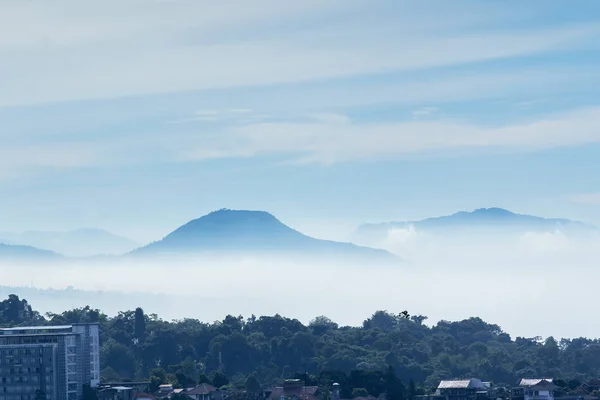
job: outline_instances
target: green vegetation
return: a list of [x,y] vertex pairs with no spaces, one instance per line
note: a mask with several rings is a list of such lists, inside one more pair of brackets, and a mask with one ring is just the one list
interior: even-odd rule
[[442,321],[431,327],[424,325],[425,317],[377,311],[359,327],[341,327],[327,317],[316,317],[307,327],[297,320],[277,315],[245,318],[228,315],[221,321],[207,324],[194,319],[167,322],[154,315],[147,315],[141,309],[121,312],[114,318],[88,307],[48,315],[44,318],[16,295],[0,303],[0,325],[61,324],[96,321],[101,327],[101,359],[102,375],[105,380],[150,379],[154,388],[163,383],[171,383],[177,386],[199,383],[244,388],[250,393],[256,393],[261,388],[291,377],[301,378],[311,385],[329,385],[339,381],[345,398],[362,397],[367,393],[375,396],[384,392],[395,398],[408,398],[436,386],[440,379],[473,376],[496,383],[514,385],[520,377],[550,376],[558,378],[574,387],[581,381],[600,376],[600,340],[592,339],[517,338],[513,339],[498,326],[473,318],[458,322]]

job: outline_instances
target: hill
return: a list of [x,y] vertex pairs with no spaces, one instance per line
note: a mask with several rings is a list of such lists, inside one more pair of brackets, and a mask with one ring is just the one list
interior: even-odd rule
[[316,239],[305,235],[285,225],[272,215],[263,211],[230,210],[222,209],[191,221],[172,232],[161,240],[138,249],[131,253],[136,255],[201,253],[208,254],[241,254],[284,255],[311,256],[344,258],[349,257],[356,260],[399,262],[399,259],[386,251],[357,246],[353,244]]
[[455,213],[451,215],[424,219],[415,221],[389,222],[360,225],[355,234],[356,240],[362,243],[370,243],[385,240],[387,234],[390,229],[414,228],[417,232],[441,235],[472,234],[510,234],[532,232],[541,233],[545,232],[552,233],[558,231],[568,235],[576,235],[596,232],[600,232],[599,228],[576,221],[558,218],[546,218],[535,216],[519,214],[500,208],[481,208],[471,212],[463,211]]
[[11,261],[15,260],[20,261],[39,261],[54,260],[62,258],[62,255],[56,253],[48,250],[43,250],[29,246],[15,245],[8,245],[0,242],[0,261]]
[[139,246],[139,244],[131,240],[100,229],[80,229],[69,231],[30,231],[19,233],[0,233],[0,241],[9,244],[16,244],[26,246],[30,246],[42,249],[47,249],[71,257],[84,257],[96,255],[105,255],[109,254],[116,255],[126,253]]

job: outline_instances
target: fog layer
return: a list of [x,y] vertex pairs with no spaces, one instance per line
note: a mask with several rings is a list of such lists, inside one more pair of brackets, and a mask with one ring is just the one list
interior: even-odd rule
[[[58,312],[75,307],[89,305],[111,314],[140,306],[148,313],[156,313],[165,319],[196,318],[206,321],[218,320],[229,314],[244,316],[282,314],[306,322],[318,315],[326,315],[341,324],[358,325],[376,310],[402,311],[429,316],[429,324],[441,319],[455,320],[476,316],[497,324],[513,336],[594,337],[600,330],[600,323],[588,317],[596,311],[594,283],[600,276],[598,269],[600,241],[596,236],[574,239],[561,234],[525,234],[513,237],[478,237],[468,236],[448,238],[432,237],[409,230],[390,231],[385,243],[379,245],[400,255],[410,262],[393,267],[366,264],[358,267],[311,260],[296,261],[282,258],[180,258],[149,260],[108,259],[94,262],[68,261],[46,265],[0,264],[0,296],[15,293],[27,298],[36,310]],[[64,292],[31,289],[65,289],[69,287],[76,289]]]

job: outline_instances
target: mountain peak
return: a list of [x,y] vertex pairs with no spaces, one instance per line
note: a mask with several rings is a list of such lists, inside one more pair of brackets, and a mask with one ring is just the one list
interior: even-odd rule
[[472,211],[461,211],[456,213],[449,216],[438,217],[432,219],[458,219],[481,220],[490,220],[513,219],[521,216],[505,209],[496,207],[492,207],[490,208],[479,208]]
[[223,223],[237,223],[241,222],[252,223],[281,223],[273,215],[265,211],[249,210],[236,210],[224,208],[212,212],[193,221],[203,220],[204,221],[213,221]]
[[220,209],[186,223],[169,234],[162,239],[134,251],[135,254],[178,253],[197,253],[242,254],[250,254],[257,253],[267,255],[295,254],[301,256],[312,255],[349,256],[355,259],[365,258],[387,262],[400,260],[388,252],[354,245],[350,243],[343,243],[316,239],[305,235],[280,222],[276,217],[265,211],[240,210]]
[[512,212],[502,208],[492,207],[490,208],[481,208],[474,210],[471,214],[487,215],[492,216],[499,216],[497,217],[506,216],[513,216],[516,214]]
[[188,240],[193,238],[205,240],[212,240],[217,236],[227,235],[229,239],[232,239],[250,235],[254,237],[267,235],[269,236],[290,234],[292,232],[297,233],[292,229],[284,225],[270,213],[262,211],[219,209],[199,218],[193,220],[187,223],[165,237],[163,240],[172,241]]

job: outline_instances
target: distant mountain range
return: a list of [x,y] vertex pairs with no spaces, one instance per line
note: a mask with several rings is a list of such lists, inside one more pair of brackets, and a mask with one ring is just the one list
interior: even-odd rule
[[0,259],[5,260],[23,260],[23,259],[40,261],[57,260],[63,258],[63,256],[51,251],[38,249],[30,246],[10,245],[0,243]]
[[[146,257],[182,255],[203,255],[226,256],[234,255],[283,256],[295,259],[318,258],[323,260],[358,261],[362,263],[377,262],[399,263],[400,259],[387,251],[353,244],[317,239],[305,235],[285,225],[272,215],[263,211],[230,210],[222,209],[186,223],[160,240],[132,250],[136,245],[133,241],[99,230],[82,230],[66,232],[31,232],[10,236],[0,236],[0,258],[46,260],[55,260],[63,256],[80,257],[103,254],[123,254],[127,257]],[[458,212],[452,215],[415,221],[393,222],[361,225],[355,233],[353,242],[376,247],[386,240],[389,230],[410,228],[422,233],[452,236],[493,234],[498,235],[534,232],[562,232],[568,235],[600,233],[598,228],[579,222],[566,219],[545,218],[518,214],[499,208],[483,208],[470,212]]]
[[544,218],[535,216],[519,214],[500,208],[481,208],[470,212],[462,211],[446,216],[437,217],[414,221],[389,222],[360,225],[354,235],[356,241],[362,243],[375,243],[386,239],[389,231],[393,229],[402,229],[413,228],[418,232],[436,235],[484,234],[511,234],[531,232],[546,232],[551,233],[559,231],[567,235],[577,235],[595,232],[600,232],[598,228],[584,223],[567,219],[551,218]]
[[70,231],[29,231],[21,233],[0,233],[0,242],[9,245],[16,245],[29,246],[41,249],[50,250],[71,257],[85,257],[97,255],[118,255],[126,253],[138,247],[139,244],[131,240],[100,229],[79,229]]
[[305,235],[285,225],[272,215],[263,211],[251,211],[222,209],[189,222],[169,234],[161,240],[135,250],[131,255],[182,254],[198,253],[205,254],[228,254],[282,255],[300,257],[330,257],[341,260],[346,259],[385,262],[400,262],[399,258],[386,251],[345,243],[316,239]]

